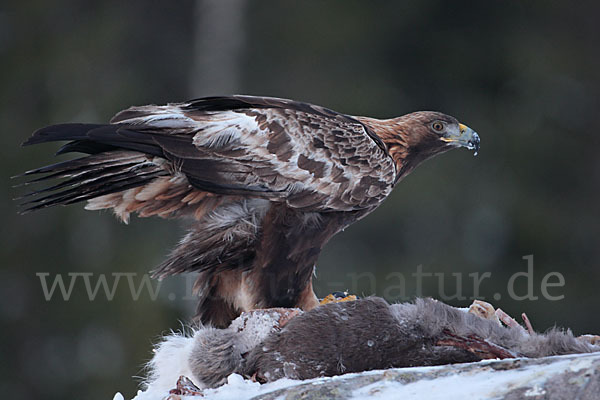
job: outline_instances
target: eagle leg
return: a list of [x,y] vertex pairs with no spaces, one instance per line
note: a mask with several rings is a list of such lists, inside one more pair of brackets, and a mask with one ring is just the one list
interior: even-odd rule
[[313,290],[312,277],[311,275],[309,282],[304,289],[300,294],[297,304],[297,307],[305,311],[308,311],[318,306],[319,305],[319,301]]

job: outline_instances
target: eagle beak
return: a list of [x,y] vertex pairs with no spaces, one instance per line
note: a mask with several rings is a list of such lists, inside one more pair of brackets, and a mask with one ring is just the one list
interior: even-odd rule
[[465,147],[470,150],[474,150],[474,154],[477,155],[480,147],[480,140],[479,136],[475,131],[463,124],[459,124],[459,132],[447,132],[441,139],[446,142],[454,146],[459,147]]

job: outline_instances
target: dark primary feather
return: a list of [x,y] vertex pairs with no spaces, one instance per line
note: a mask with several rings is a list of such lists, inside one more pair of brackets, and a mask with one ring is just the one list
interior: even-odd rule
[[25,146],[47,142],[70,140],[83,140],[87,139],[87,133],[92,130],[106,126],[105,124],[93,124],[71,123],[59,124],[46,127],[35,131],[29,139],[25,141],[22,145]]
[[75,151],[93,154],[119,149],[124,149],[136,151],[150,155],[163,156],[161,149],[154,142],[151,136],[123,126],[107,124],[91,124],[70,123],[49,126],[38,130],[26,141],[22,144],[25,146],[49,142],[64,141],[71,141],[61,149],[57,154],[62,154]]

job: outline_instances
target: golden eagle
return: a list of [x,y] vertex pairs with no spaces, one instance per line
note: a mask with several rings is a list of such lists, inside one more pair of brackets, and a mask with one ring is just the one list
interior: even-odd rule
[[56,153],[80,152],[86,156],[27,171],[25,175],[46,174],[34,180],[63,179],[57,184],[28,194],[25,212],[52,206],[86,201],[88,210],[111,209],[126,224],[130,215],[192,218],[192,228],[166,261],[153,272],[157,278],[189,271],[200,272],[195,285],[199,298],[197,316],[201,322],[224,327],[242,311],[270,307],[297,307],[307,310],[319,304],[312,288],[312,274],[320,251],[332,236],[378,207],[398,182],[424,160],[455,147],[478,150],[480,141],[475,132],[452,117],[438,112],[416,112],[386,120],[346,115],[315,105],[283,99],[240,95],[202,98],[182,103],[133,107],[120,112],[107,124],[88,124],[74,123],[54,125],[36,131],[24,145],[56,141],[69,141]]

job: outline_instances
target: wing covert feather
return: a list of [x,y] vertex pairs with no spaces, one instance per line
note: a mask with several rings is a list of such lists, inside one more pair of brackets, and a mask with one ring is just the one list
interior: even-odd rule
[[276,99],[252,98],[256,103],[251,104],[247,97],[239,96],[226,105],[230,108],[222,110],[215,105],[207,106],[205,101],[199,101],[200,106],[194,107],[194,103],[138,107],[123,111],[113,119],[115,123],[152,134],[155,141],[175,167],[186,175],[191,185],[201,190],[222,194],[256,196],[283,202],[294,208],[317,211],[346,211],[367,208],[380,203],[391,192],[396,170],[391,158],[360,122],[348,116],[315,106]]

